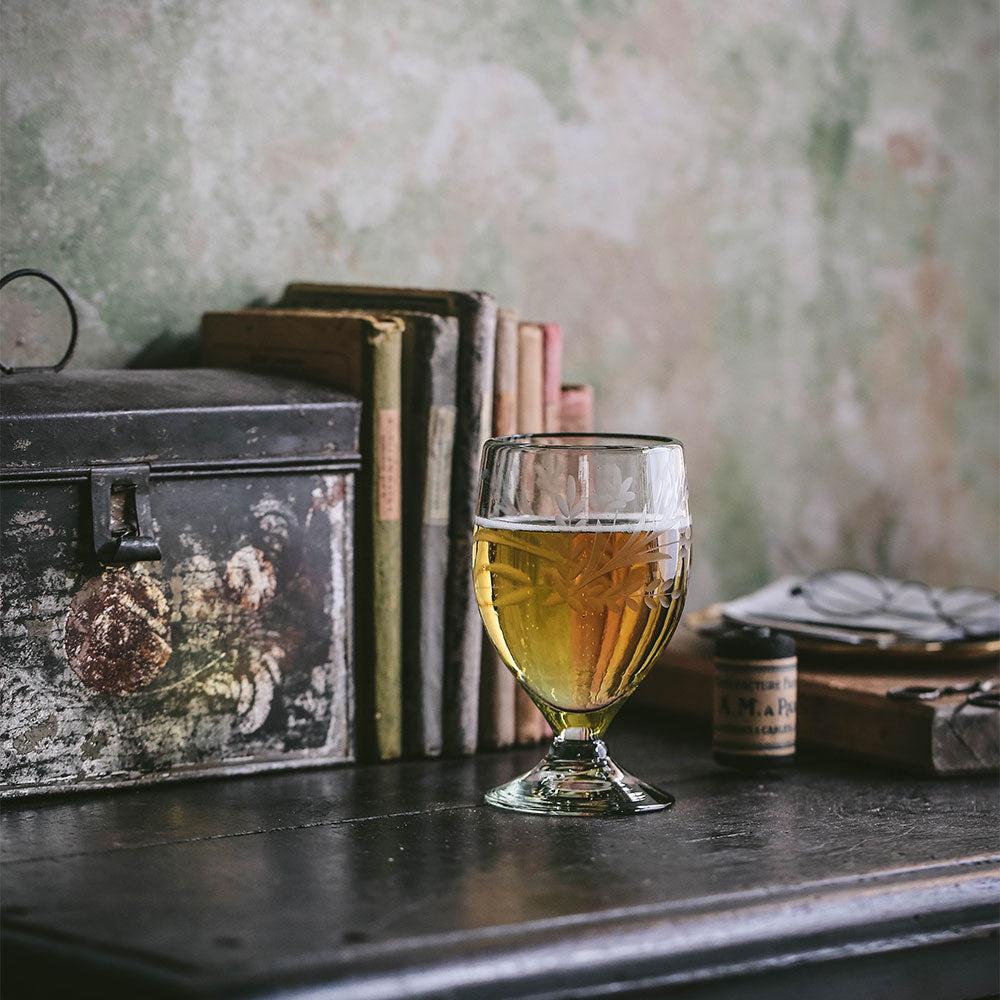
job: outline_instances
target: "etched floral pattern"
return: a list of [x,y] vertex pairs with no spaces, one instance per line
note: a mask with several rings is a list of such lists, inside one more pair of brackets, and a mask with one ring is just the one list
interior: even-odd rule
[[596,510],[602,512],[612,512],[615,516],[626,509],[636,498],[635,492],[630,489],[635,478],[631,476],[624,478],[619,466],[613,464],[610,468],[610,475],[606,477],[605,490],[594,494],[593,503]]
[[[622,514],[629,513],[628,524],[635,526],[662,527],[667,524],[678,529],[688,522],[688,502],[686,486],[682,476],[677,475],[670,464],[664,463],[653,478],[652,494],[641,508],[636,508],[635,476],[625,476],[617,464],[606,465],[599,474],[590,473],[585,466],[576,475],[556,472],[543,466],[536,468],[535,491],[549,498],[554,507],[554,522],[560,526],[576,524],[586,519],[605,524],[617,525]],[[533,497],[530,491],[522,487],[515,513],[526,513],[534,509]]]
[[[481,525],[476,539],[497,544],[490,546],[492,556],[478,571],[493,577],[494,607],[503,608],[539,598],[539,590],[545,591],[543,605],[562,603],[579,612],[616,609],[667,608],[677,598],[677,574],[686,572],[680,553],[687,550],[690,524],[683,464],[670,449],[619,458],[606,452],[568,454],[560,448],[511,463],[503,472],[504,485],[494,512],[501,522],[510,519],[512,524]],[[530,575],[517,565],[497,560],[497,554],[513,551],[544,566]],[[552,527],[544,530],[525,530],[528,524],[547,524]]]
[[580,613],[628,608],[638,612],[644,604],[648,609],[667,608],[675,598],[675,579],[677,572],[678,540],[673,532],[628,531],[581,532],[571,535],[560,532],[518,532],[481,528],[476,539],[533,556],[544,564],[540,577],[535,579],[518,567],[495,559],[486,562],[479,571],[503,583],[503,592],[494,595],[494,607],[501,608],[523,603],[534,597],[539,589],[549,591],[542,604],[548,605],[563,604]]

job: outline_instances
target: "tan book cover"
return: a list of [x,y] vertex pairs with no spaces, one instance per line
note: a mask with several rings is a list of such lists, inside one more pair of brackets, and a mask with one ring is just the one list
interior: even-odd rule
[[[518,433],[540,433],[545,431],[544,416],[545,412],[544,393],[544,332],[541,324],[523,321],[519,323],[518,338]],[[521,686],[517,685],[515,695],[515,719],[516,739],[519,744],[528,744],[538,742],[546,738],[550,731],[548,724],[534,703]]]
[[541,323],[543,334],[543,428],[546,433],[558,433],[563,429],[561,423],[561,391],[563,336],[561,326],[556,323]]
[[294,375],[320,381],[358,396],[362,401],[362,463],[357,510],[355,565],[356,692],[359,756],[393,759],[402,753],[402,698],[401,551],[402,547],[401,350],[404,325],[400,319],[364,313],[338,313],[320,310],[248,309],[204,314],[201,325],[200,344],[203,363],[213,366],[243,368]]
[[[514,745],[516,741],[516,716],[515,709],[518,686],[514,676],[504,663],[484,630],[480,695],[479,743],[483,748],[493,749]],[[518,316],[516,310],[502,307],[498,312],[495,357],[493,436],[505,436],[518,433]]]
[[518,433],[523,434],[544,432],[544,402],[543,379],[544,353],[544,335],[540,324],[521,321],[519,325],[518,336]]
[[493,436],[505,436],[518,433],[518,315],[515,309],[501,307],[498,311],[495,359]]

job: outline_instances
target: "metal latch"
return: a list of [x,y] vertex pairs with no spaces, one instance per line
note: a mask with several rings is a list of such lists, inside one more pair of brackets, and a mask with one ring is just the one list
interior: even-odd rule
[[119,565],[140,561],[161,559],[161,552],[152,527],[152,517],[149,499],[149,466],[144,464],[94,467],[90,471],[93,541],[96,558],[102,563]]

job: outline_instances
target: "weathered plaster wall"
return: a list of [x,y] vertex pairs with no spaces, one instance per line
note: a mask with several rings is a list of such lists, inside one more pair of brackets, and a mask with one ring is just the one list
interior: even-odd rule
[[[601,427],[677,434],[688,446],[697,545],[693,603],[732,595],[794,565],[853,565],[939,581],[996,582],[998,556],[998,0],[253,0],[4,0],[2,11],[2,266],[47,268],[67,284],[82,307],[82,340],[76,366],[121,366],[163,332],[192,332],[202,311],[273,296],[292,278],[483,287],[527,317],[559,320],[565,328],[567,376],[597,384]],[[33,330],[16,349],[20,363],[43,361],[47,349]]]

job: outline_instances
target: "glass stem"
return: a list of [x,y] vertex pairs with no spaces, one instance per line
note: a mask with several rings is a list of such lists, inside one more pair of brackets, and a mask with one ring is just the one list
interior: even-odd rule
[[547,755],[548,761],[569,763],[576,762],[603,763],[608,755],[605,743],[588,728],[582,727],[571,727],[563,730],[555,736]]

